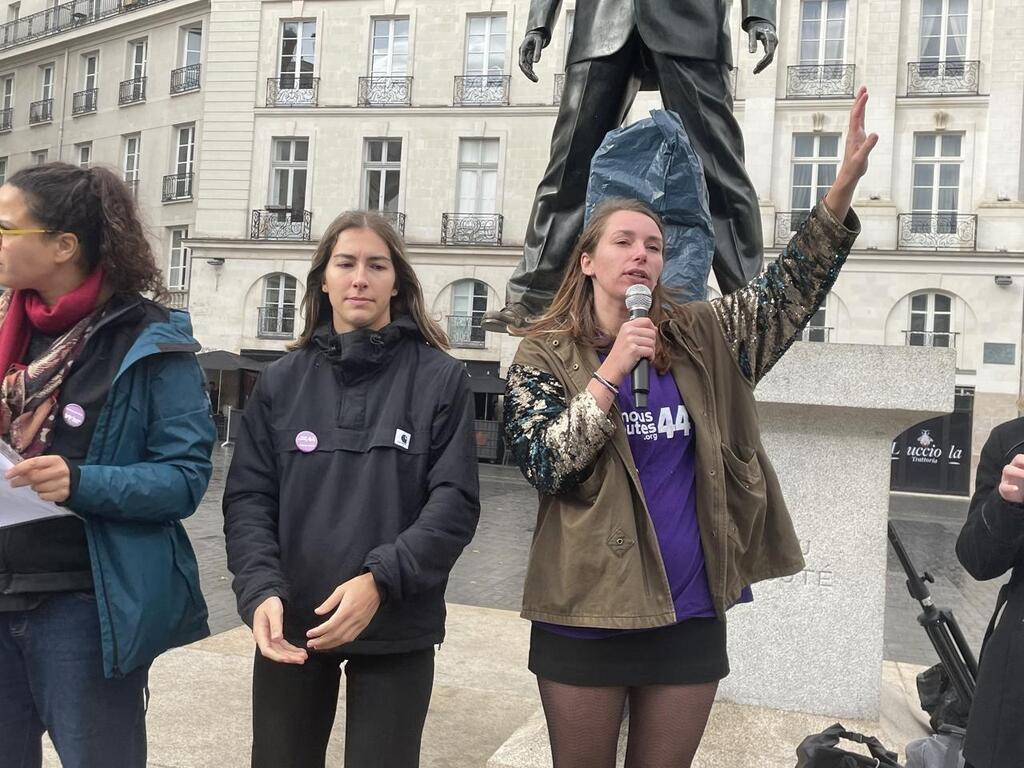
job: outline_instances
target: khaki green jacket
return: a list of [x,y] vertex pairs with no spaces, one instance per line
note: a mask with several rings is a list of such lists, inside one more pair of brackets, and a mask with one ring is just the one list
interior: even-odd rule
[[[540,502],[524,590],[522,617],[561,625],[634,629],[668,625],[677,621],[659,547],[617,405],[606,415],[586,389],[599,363],[595,350],[561,333],[523,339],[509,372],[504,414],[505,439],[524,475],[538,489]],[[661,339],[673,350],[671,371],[693,423],[696,455],[696,507],[711,596],[719,616],[737,600],[743,587],[762,580],[794,574],[805,565],[776,475],[761,443],[753,388],[788,348],[828,294],[860,228],[853,211],[842,224],[820,203],[777,260],[742,290],[712,301],[687,303],[677,317],[660,324]]]

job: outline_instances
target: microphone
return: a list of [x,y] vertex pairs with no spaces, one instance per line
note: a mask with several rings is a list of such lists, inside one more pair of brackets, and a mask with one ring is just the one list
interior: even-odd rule
[[[625,303],[631,320],[647,317],[652,304],[652,294],[650,288],[642,284],[634,284],[627,289],[625,295]],[[646,408],[649,391],[649,361],[645,358],[641,358],[637,363],[632,372],[631,379],[634,401],[637,408]]]

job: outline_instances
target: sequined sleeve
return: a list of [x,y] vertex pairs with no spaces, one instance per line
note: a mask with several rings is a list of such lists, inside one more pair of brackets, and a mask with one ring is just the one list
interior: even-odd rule
[[541,493],[555,495],[569,490],[583,480],[605,443],[615,430],[615,426],[590,393],[585,390],[567,402],[564,387],[553,374],[533,367],[515,363],[509,367],[504,404],[504,436],[516,463],[528,481]]
[[791,345],[820,306],[834,283],[860,229],[860,223],[852,208],[842,224],[822,202],[817,205],[792,238],[777,260],[743,288],[711,302],[726,339],[744,376],[753,384],[759,382]]

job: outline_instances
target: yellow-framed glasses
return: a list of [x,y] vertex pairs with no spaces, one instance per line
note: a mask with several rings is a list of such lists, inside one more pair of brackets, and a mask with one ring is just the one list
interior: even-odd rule
[[52,230],[39,228],[17,228],[7,229],[0,227],[0,243],[7,236],[15,236],[31,234],[51,234],[56,233],[56,230]]

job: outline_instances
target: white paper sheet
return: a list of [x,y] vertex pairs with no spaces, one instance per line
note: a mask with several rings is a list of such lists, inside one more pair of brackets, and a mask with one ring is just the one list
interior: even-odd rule
[[28,486],[12,488],[9,482],[3,477],[9,469],[22,459],[13,448],[0,439],[0,528],[61,516],[71,515],[70,511],[51,502],[44,501]]

